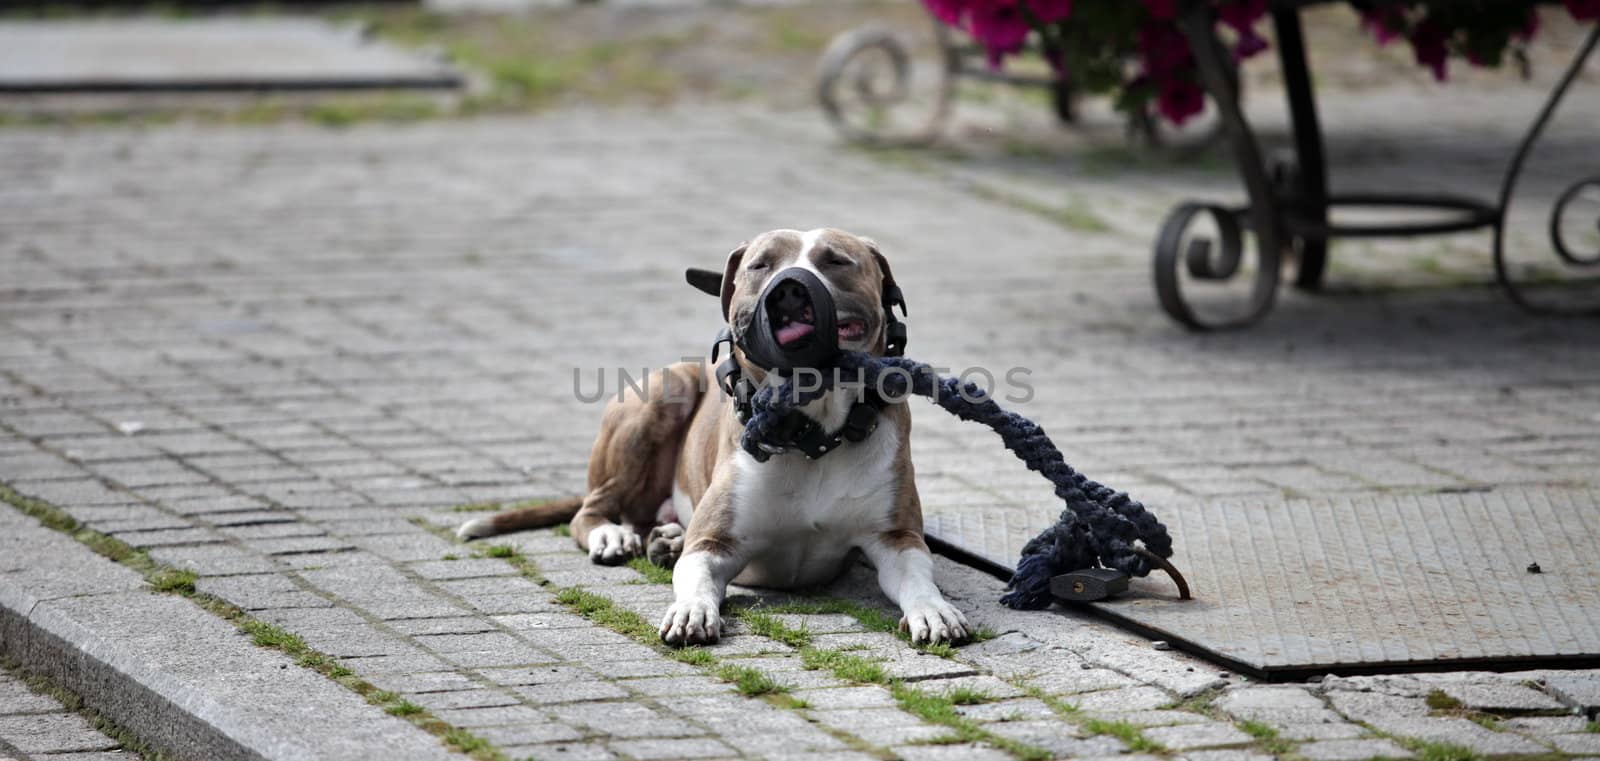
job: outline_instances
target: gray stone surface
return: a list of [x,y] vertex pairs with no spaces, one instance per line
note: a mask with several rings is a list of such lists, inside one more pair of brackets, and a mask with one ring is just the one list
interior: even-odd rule
[[[17,565],[0,576],[0,642],[4,655],[72,690],[113,721],[133,729],[154,746],[184,758],[369,758],[376,753],[412,758],[445,758],[450,755],[432,737],[366,703],[361,698],[277,653],[254,647],[232,626],[184,599],[147,591],[133,573],[8,508],[0,513],[10,545],[5,556]],[[58,588],[65,568],[73,568],[70,578],[119,580],[102,591],[82,590],[71,596],[35,594]],[[0,731],[20,733],[47,744],[66,726],[8,726]]]
[[[462,521],[461,503],[564,495],[581,490],[598,407],[572,398],[572,368],[652,365],[703,348],[716,326],[715,305],[681,286],[681,267],[715,265],[736,242],[773,225],[835,224],[879,238],[916,309],[914,357],[1004,367],[1026,358],[1040,387],[1023,411],[1043,421],[1075,465],[1143,498],[1179,526],[1242,494],[1282,505],[1354,499],[1418,506],[1417,492],[1489,488],[1486,497],[1591,481],[1594,347],[1580,325],[1522,319],[1486,290],[1439,284],[1386,291],[1359,277],[1416,270],[1416,250],[1383,244],[1335,261],[1382,264],[1340,273],[1341,297],[1286,293],[1278,316],[1251,333],[1194,337],[1158,316],[1147,286],[1150,226],[1179,196],[1232,194],[1233,179],[1201,167],[1105,174],[1024,171],[1013,187],[1091,197],[1111,230],[1081,231],[972,193],[964,181],[1009,178],[1016,161],[973,162],[924,174],[837,150],[802,119],[709,108],[654,112],[581,112],[400,126],[39,130],[0,130],[0,167],[11,180],[0,194],[0,481],[101,526],[184,543],[155,546],[151,558],[199,572],[201,587],[332,650],[359,676],[481,733],[510,755],[574,758],[705,753],[753,758],[798,753],[966,757],[995,748],[922,745],[950,733],[904,712],[882,687],[858,687],[794,666],[794,649],[742,631],[711,653],[772,671],[812,707],[798,710],[739,695],[719,679],[573,616],[509,565],[440,539],[428,528]],[[937,660],[837,619],[818,618],[814,632],[893,663],[932,663],[916,687],[982,683],[1038,689],[1084,711],[984,725],[1083,758],[1120,756],[1116,741],[1078,736],[1087,717],[1121,719],[1164,732],[1238,736],[1181,704],[1193,695],[1215,696],[1223,716],[1272,722],[1287,742],[1365,739],[1334,711],[1387,719],[1406,738],[1466,731],[1425,708],[1430,689],[1496,683],[1480,675],[1401,676],[1262,690],[1180,651],[1163,652],[1080,611],[1015,612],[996,605],[1001,583],[940,558],[935,573],[954,605],[1001,636]],[[916,460],[930,526],[984,535],[1007,553],[1053,516],[1047,492],[997,447],[974,447],[970,428],[917,407]],[[504,538],[556,585],[580,585],[652,620],[670,593],[628,569],[595,569],[567,538],[543,530]],[[136,578],[84,586],[62,565],[41,567],[58,577],[6,598],[115,616],[64,594],[143,596]],[[870,571],[857,567],[816,595],[887,607]],[[1240,561],[1192,575],[1205,606],[1221,590],[1247,588]],[[1592,673],[1539,672],[1534,690],[1578,704]],[[1404,178],[1437,154],[1348,165],[1359,177]],[[1512,728],[1493,749],[1518,750],[1550,734]],[[1243,747],[1181,752],[1182,758],[1243,761]],[[635,720],[581,714],[598,704]],[[116,426],[136,418],[146,427],[130,436]],[[1479,127],[1482,109],[1454,117]]]
[[118,741],[100,732],[84,717],[70,711],[56,699],[34,691],[16,674],[0,669],[0,757],[22,761],[111,761],[128,756],[117,753],[122,747]]
[[[391,46],[363,39],[356,28],[339,28],[317,18],[239,18],[167,20],[155,19],[123,20],[8,21],[0,24],[0,92],[76,89],[157,88],[231,85],[241,89],[312,83],[386,85],[395,87],[448,85],[457,78],[449,67]],[[153,471],[146,470],[140,479],[151,480]],[[270,479],[272,471],[259,471]]]
[[1381,739],[1369,739],[1365,740],[1335,740],[1312,742],[1298,746],[1297,751],[1309,761],[1361,761],[1374,758],[1412,758],[1412,754],[1389,740]]

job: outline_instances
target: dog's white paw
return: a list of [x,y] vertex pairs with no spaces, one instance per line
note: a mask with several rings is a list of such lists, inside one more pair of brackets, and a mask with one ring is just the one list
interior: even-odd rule
[[457,537],[462,540],[468,540],[495,535],[491,517],[481,517],[464,522],[456,531]]
[[969,626],[962,612],[942,598],[933,598],[925,600],[909,601],[902,606],[903,616],[899,625],[901,631],[909,634],[914,642],[920,644],[930,644],[942,642],[959,642],[969,638]]
[[667,611],[660,626],[660,637],[667,643],[673,645],[705,644],[715,642],[721,637],[721,619],[717,606],[708,601],[675,602]]
[[643,539],[631,529],[615,524],[606,524],[592,529],[587,538],[587,543],[591,560],[597,563],[608,565],[620,564],[639,554],[643,547]]

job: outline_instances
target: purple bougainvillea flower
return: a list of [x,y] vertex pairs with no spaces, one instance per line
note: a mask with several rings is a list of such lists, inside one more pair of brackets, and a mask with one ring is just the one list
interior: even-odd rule
[[1052,23],[1065,20],[1071,16],[1072,6],[1072,0],[1028,0],[1029,6],[1037,18],[1044,23]]
[[924,4],[935,17],[947,25],[958,27],[962,25],[962,19],[967,9],[967,2],[963,0],[923,0]]
[[984,48],[991,66],[998,67],[1005,56],[1018,52],[1022,47],[1030,31],[1030,27],[1014,0],[988,0],[968,8],[969,33]]
[[1401,36],[1403,29],[1403,20],[1393,8],[1386,7],[1369,10],[1361,11],[1362,25],[1370,30],[1374,37],[1381,46],[1386,45]]
[[1576,20],[1585,21],[1600,19],[1600,0],[1564,0],[1565,7]]
[[1217,9],[1218,16],[1221,21],[1242,34],[1251,28],[1257,20],[1266,14],[1268,5],[1267,0],[1234,0],[1221,4]]
[[1145,71],[1153,80],[1159,81],[1169,78],[1173,73],[1189,67],[1192,57],[1187,40],[1173,23],[1146,23],[1139,31],[1138,44]]
[[1204,108],[1204,91],[1193,82],[1186,79],[1169,79],[1162,84],[1156,101],[1161,114],[1174,124],[1180,126],[1192,117],[1200,113]]
[[1152,20],[1166,21],[1175,19],[1177,15],[1177,0],[1142,0],[1144,7]]
[[1447,77],[1446,69],[1448,53],[1446,45],[1446,32],[1440,25],[1430,19],[1418,24],[1411,33],[1410,40],[1417,62],[1431,69],[1437,81],[1446,81]]
[[1267,49],[1268,43],[1251,27],[1247,27],[1239,32],[1239,38],[1234,49],[1235,58],[1241,60],[1251,57]]

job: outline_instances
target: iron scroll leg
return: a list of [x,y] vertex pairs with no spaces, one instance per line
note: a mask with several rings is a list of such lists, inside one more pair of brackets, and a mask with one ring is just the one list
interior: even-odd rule
[[[1496,279],[1511,301],[1521,308],[1532,313],[1565,315],[1584,314],[1600,314],[1600,307],[1570,309],[1534,304],[1512,280],[1506,260],[1505,233],[1511,199],[1528,156],[1573,83],[1600,42],[1600,25],[1595,25],[1551,93],[1519,145],[1504,175],[1497,203],[1498,216],[1493,229],[1493,257]],[[1552,244],[1558,256],[1570,265],[1590,267],[1600,265],[1600,251],[1586,255],[1575,253],[1563,236],[1561,221],[1569,204],[1587,187],[1600,193],[1600,175],[1581,179],[1566,189],[1559,197],[1551,213],[1549,228]]]
[[[1182,204],[1169,213],[1159,232],[1154,251],[1154,281],[1160,303],[1169,316],[1188,327],[1200,330],[1244,327],[1254,323],[1271,310],[1279,287],[1284,223],[1258,142],[1240,108],[1237,85],[1230,71],[1231,55],[1214,34],[1209,3],[1189,2],[1179,17],[1179,25],[1194,54],[1203,84],[1215,104],[1249,198],[1249,207],[1241,212],[1193,203]],[[1247,306],[1239,316],[1214,321],[1201,318],[1187,303],[1181,289],[1180,265],[1197,279],[1226,279],[1237,273],[1243,245],[1239,229],[1240,216],[1255,237],[1258,263]],[[1219,228],[1222,250],[1213,255],[1210,241],[1186,236],[1184,231],[1205,210]]]

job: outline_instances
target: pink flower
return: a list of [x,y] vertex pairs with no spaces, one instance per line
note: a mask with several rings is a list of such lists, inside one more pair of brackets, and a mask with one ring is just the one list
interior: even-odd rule
[[1267,49],[1268,43],[1249,26],[1239,31],[1239,38],[1234,48],[1235,59],[1240,60],[1251,57]]
[[1175,72],[1189,67],[1192,61],[1191,53],[1187,40],[1173,23],[1147,23],[1140,28],[1138,39],[1138,45],[1146,73],[1155,81],[1167,79]]
[[990,0],[969,9],[968,32],[977,42],[985,48],[990,65],[998,67],[1005,56],[1020,51],[1031,29],[1014,0]]
[[1430,67],[1437,81],[1447,80],[1446,67],[1448,52],[1446,45],[1446,31],[1437,23],[1430,19],[1424,21],[1412,30],[1410,40],[1417,63]]
[[1600,19],[1600,0],[1564,0],[1565,6],[1574,19],[1581,21],[1586,21]]
[[1072,9],[1072,0],[1027,0],[1031,9],[1038,20],[1044,23],[1052,23],[1064,20],[1070,17]]
[[1161,21],[1174,20],[1177,15],[1177,0],[1141,0],[1151,19]]
[[1251,28],[1257,20],[1267,13],[1267,0],[1234,0],[1218,6],[1217,13],[1221,21],[1242,34]]
[[1205,104],[1204,91],[1193,82],[1187,79],[1171,79],[1161,84],[1157,100],[1158,107],[1162,115],[1174,124],[1180,126],[1190,118],[1202,112]]
[[1361,11],[1362,25],[1370,30],[1380,46],[1386,45],[1401,35],[1404,27],[1403,19],[1394,8],[1379,8],[1370,10]]
[[922,0],[926,8],[938,19],[947,25],[959,27],[967,9],[967,0]]

